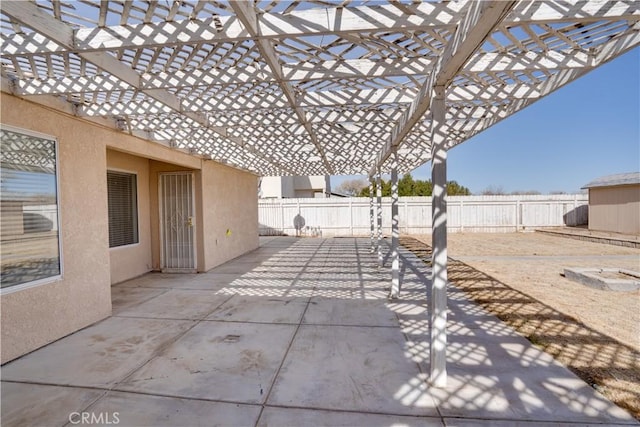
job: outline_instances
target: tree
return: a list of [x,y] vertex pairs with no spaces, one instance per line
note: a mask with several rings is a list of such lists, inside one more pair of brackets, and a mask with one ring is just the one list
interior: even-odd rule
[[[382,196],[385,197],[389,197],[391,194],[391,180],[387,181],[381,178],[381,182]],[[369,197],[370,193],[369,192],[369,187],[365,186],[356,196],[361,197]],[[376,196],[377,194],[377,184],[374,180],[373,187],[373,195]]]
[[405,174],[398,182],[398,192],[399,196],[409,196],[413,195],[414,187],[415,183],[412,176],[409,174]]
[[[414,180],[411,174],[405,174],[398,182],[398,194],[400,197],[411,196],[431,196],[433,191],[433,185],[431,180]],[[455,181],[447,181],[447,195],[470,195],[471,193],[469,189],[459,184]],[[387,197],[391,195],[391,180],[387,181],[381,179],[382,197]],[[369,186],[362,188],[359,194],[360,197],[369,197]],[[376,193],[376,184],[374,181],[374,196]]]
[[506,194],[502,186],[495,186],[491,185],[483,190],[480,195],[504,195]]
[[469,189],[459,184],[454,180],[455,181],[448,181],[447,184],[447,194],[450,195],[470,195],[471,193]]
[[412,196],[431,196],[433,191],[433,186],[430,180],[423,181],[425,180],[415,180],[413,188]]
[[391,180],[388,181],[382,180],[381,179],[382,196],[385,197],[390,197],[391,195],[391,188],[392,184]]
[[359,196],[363,189],[368,186],[367,182],[363,179],[352,179],[350,180],[346,180],[341,183],[335,190],[337,192],[352,197]]
[[523,191],[521,190],[511,191],[511,195],[539,195],[541,194],[539,191],[535,190],[527,190]]

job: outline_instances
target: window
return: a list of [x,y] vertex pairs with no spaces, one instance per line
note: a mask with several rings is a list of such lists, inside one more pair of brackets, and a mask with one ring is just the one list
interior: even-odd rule
[[57,155],[55,139],[4,126],[0,131],[2,148],[0,156],[0,245],[1,257],[0,286],[2,290],[16,290],[54,278],[60,277],[61,273],[59,227],[58,216],[59,211],[57,189]]
[[110,248],[138,243],[137,199],[137,183],[135,174],[111,171],[107,171],[108,203],[109,229],[109,246]]

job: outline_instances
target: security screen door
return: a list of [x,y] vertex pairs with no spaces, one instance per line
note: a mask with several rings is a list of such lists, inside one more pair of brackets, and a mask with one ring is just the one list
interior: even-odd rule
[[160,186],[159,190],[161,234],[161,267],[163,272],[195,272],[196,268],[194,203],[193,182],[194,178],[192,173],[178,172],[180,173],[160,173]]

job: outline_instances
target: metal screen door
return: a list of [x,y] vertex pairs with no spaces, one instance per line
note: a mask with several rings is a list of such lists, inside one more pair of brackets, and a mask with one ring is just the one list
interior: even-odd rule
[[194,214],[193,173],[165,173],[160,175],[160,186],[159,190],[160,206],[161,238],[161,261],[162,271],[187,272],[196,272],[195,236],[194,229],[195,223]]

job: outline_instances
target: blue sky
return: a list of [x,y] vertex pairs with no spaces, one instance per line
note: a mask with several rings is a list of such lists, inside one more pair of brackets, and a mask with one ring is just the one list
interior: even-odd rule
[[[636,48],[580,78],[451,150],[448,159],[448,179],[457,181],[477,194],[488,187],[501,187],[505,192],[535,190],[545,194],[554,191],[579,192],[581,186],[598,177],[610,174],[640,171],[640,48]],[[430,162],[412,171],[413,178],[430,179]],[[344,180],[353,177],[331,177],[332,189]]]

